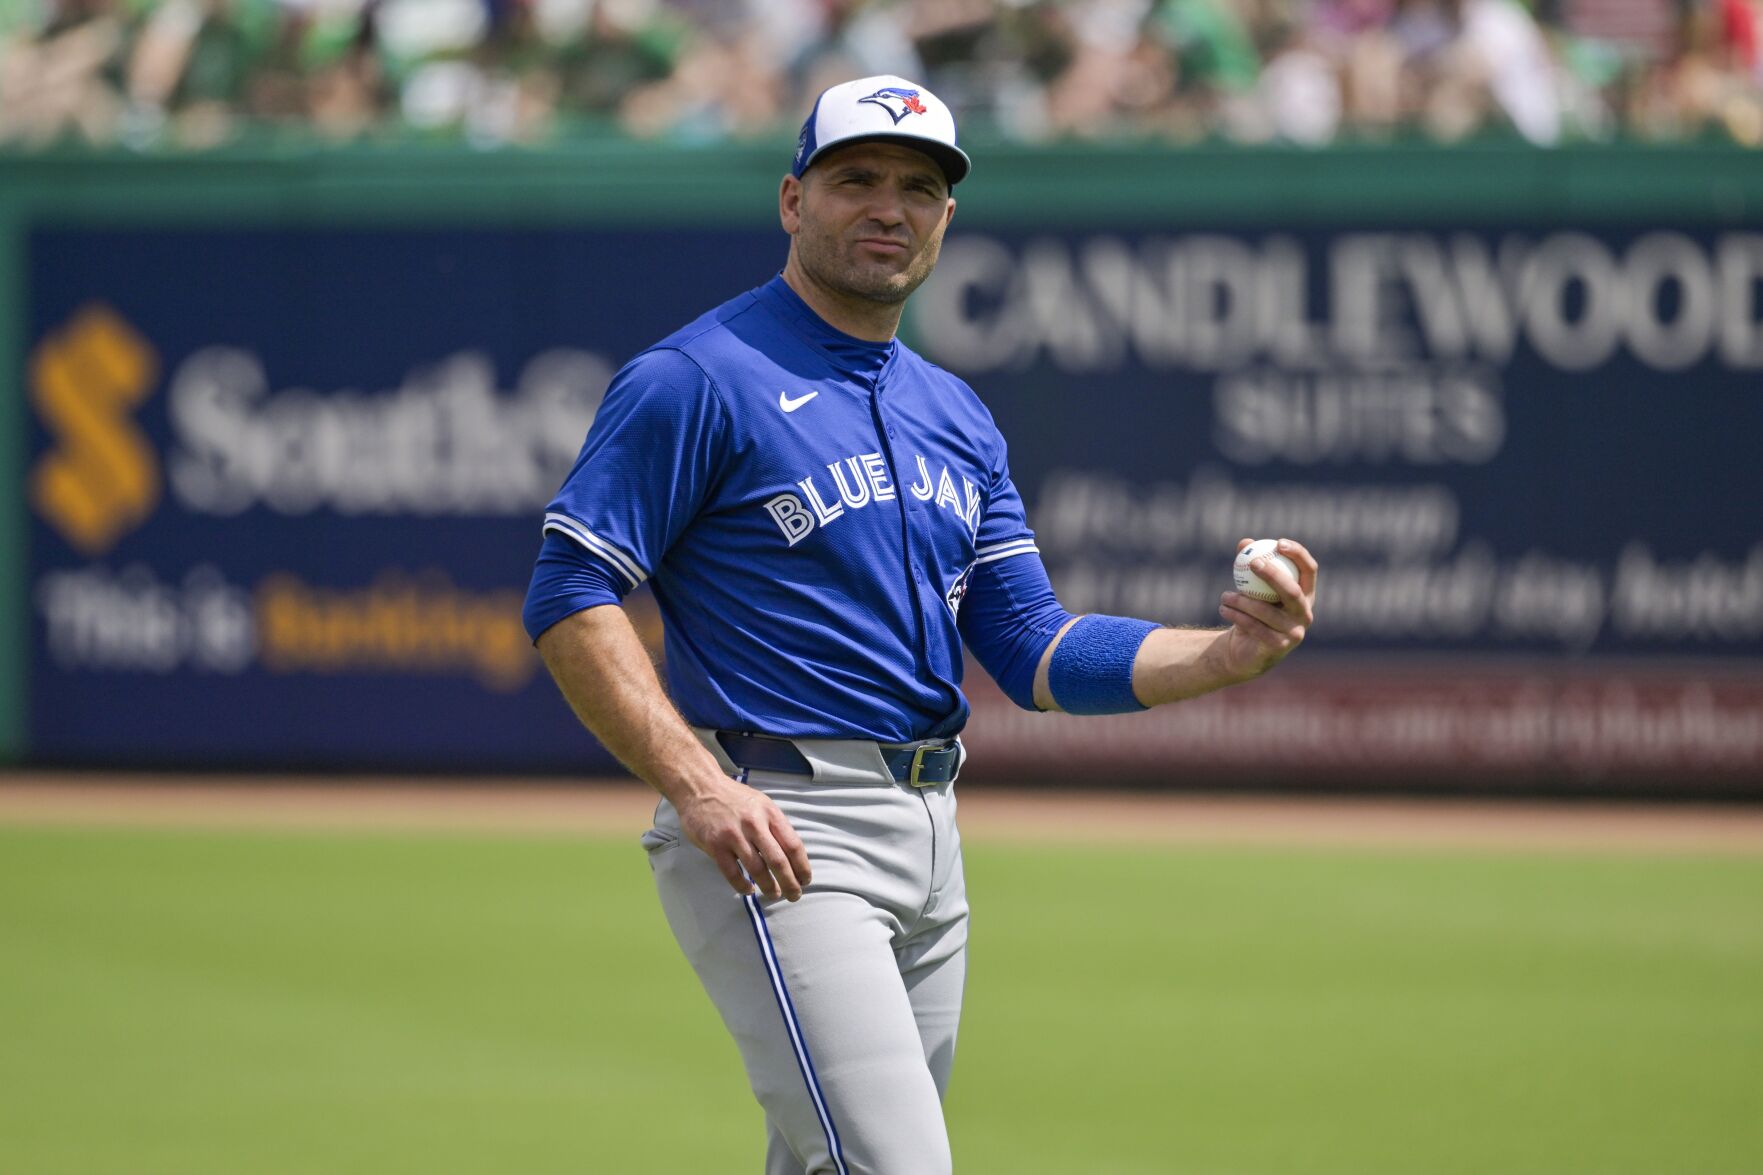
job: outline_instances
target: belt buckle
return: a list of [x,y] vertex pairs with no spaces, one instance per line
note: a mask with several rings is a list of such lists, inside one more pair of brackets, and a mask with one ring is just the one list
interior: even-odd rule
[[908,779],[909,786],[918,787],[931,786],[927,783],[921,784],[919,778],[925,753],[934,749],[941,749],[926,743],[914,748]]

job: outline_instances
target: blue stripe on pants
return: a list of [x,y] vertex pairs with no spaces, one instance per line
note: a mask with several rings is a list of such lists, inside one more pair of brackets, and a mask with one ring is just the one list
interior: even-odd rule
[[778,1006],[791,1040],[796,1059],[827,1140],[837,1175],[848,1175],[837,1131],[824,1098],[807,1044],[785,982],[758,895],[745,895],[744,900]]

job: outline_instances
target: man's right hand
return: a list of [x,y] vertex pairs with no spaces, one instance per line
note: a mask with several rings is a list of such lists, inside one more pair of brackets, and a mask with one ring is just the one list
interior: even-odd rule
[[724,776],[675,801],[684,837],[709,856],[738,895],[760,892],[767,898],[797,900],[811,880],[811,870],[803,842],[781,810],[765,793]]
[[685,838],[711,858],[737,894],[763,893],[767,898],[797,900],[810,880],[809,862],[802,841],[776,804],[762,792],[728,777],[667,699],[648,656],[621,607],[609,604],[582,609],[558,622],[538,637],[537,649],[576,714],[603,745],[676,806]]

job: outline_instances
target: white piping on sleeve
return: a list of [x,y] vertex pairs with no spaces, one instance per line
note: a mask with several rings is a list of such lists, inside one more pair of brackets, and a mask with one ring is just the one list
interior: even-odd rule
[[988,553],[984,553],[975,559],[975,564],[983,564],[1022,554],[1039,553],[1038,548],[1032,540],[1021,540],[1012,543],[1000,544],[984,549]]
[[595,534],[578,521],[566,515],[553,512],[545,515],[542,533],[555,530],[570,538],[609,564],[625,578],[633,589],[648,577],[634,558],[615,545]]
[[1004,550],[1006,548],[1021,546],[1032,546],[1036,540],[1032,537],[1022,538],[996,543],[983,547],[976,548],[976,555],[983,555]]

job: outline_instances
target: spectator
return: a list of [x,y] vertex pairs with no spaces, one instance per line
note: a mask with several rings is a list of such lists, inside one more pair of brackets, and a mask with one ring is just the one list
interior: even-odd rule
[[135,135],[150,134],[171,118],[173,140],[186,147],[214,146],[232,137],[238,114],[246,108],[250,79],[268,50],[273,28],[262,9],[249,14],[240,0],[168,0],[146,16],[129,58],[127,87]]
[[1322,146],[1336,139],[1343,111],[1340,73],[1318,45],[1319,38],[1297,27],[1285,26],[1275,37],[1276,46],[1258,80],[1259,95],[1273,134],[1283,140],[1307,146]]
[[0,142],[18,140],[30,145],[44,145],[69,136],[97,144],[117,139],[124,110],[119,84],[129,30],[115,0],[65,0],[53,6],[33,39],[14,33],[0,48]]
[[1133,136],[1322,144],[1344,137],[1380,138],[1415,130],[1446,141],[1496,129],[1543,146],[1574,137],[1720,135],[1746,145],[1763,145],[1763,64],[1756,0],[22,0],[0,13],[0,143],[48,144],[64,140],[197,149],[230,141],[248,127],[348,139],[370,134],[449,135],[482,144],[534,142],[606,126],[639,136],[700,140],[791,133],[809,96],[845,76],[886,72],[922,79],[959,108],[965,126],[1023,140]]

